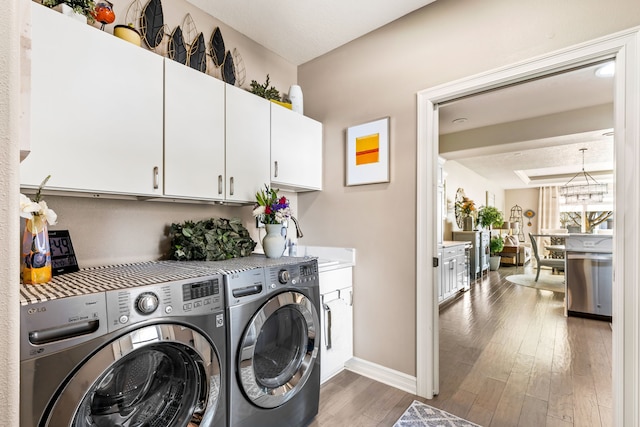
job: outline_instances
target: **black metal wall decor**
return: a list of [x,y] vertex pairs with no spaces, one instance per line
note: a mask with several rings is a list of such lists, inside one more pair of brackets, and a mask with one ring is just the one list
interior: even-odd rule
[[165,34],[164,27],[164,20],[161,0],[150,0],[144,7],[140,19],[140,28],[143,39],[149,48],[153,50],[161,44]]
[[231,51],[226,49],[220,28],[216,27],[211,35],[208,50],[206,44],[206,40],[202,32],[198,32],[195,23],[190,14],[186,14],[181,25],[177,26],[171,31],[165,23],[161,0],[149,0],[143,7],[140,0],[133,0],[127,10],[125,19],[129,23],[139,25],[139,31],[146,45],[151,51],[202,72],[207,73],[232,85],[243,86],[246,79],[246,70],[244,60],[236,48]]
[[235,85],[236,80],[235,75],[235,69],[232,55],[230,51],[227,51],[222,66],[222,73],[223,81],[231,85]]
[[223,63],[225,58],[225,44],[219,27],[216,27],[211,37],[210,42],[210,55],[216,67],[220,67]]
[[187,49],[185,45],[182,31],[180,26],[177,26],[172,33],[168,43],[168,57],[173,60],[182,64],[186,64],[188,55]]
[[188,52],[188,65],[192,68],[202,72],[206,72],[206,49],[204,35],[200,32],[198,36],[190,46]]

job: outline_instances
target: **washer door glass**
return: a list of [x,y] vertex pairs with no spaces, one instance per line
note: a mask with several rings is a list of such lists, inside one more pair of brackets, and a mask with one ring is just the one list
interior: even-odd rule
[[244,392],[255,405],[265,408],[273,408],[281,405],[293,397],[303,387],[310,375],[317,357],[319,344],[316,335],[319,324],[316,309],[306,296],[298,292],[284,292],[270,299],[254,316],[248,326],[243,337],[238,357],[239,376]]
[[220,363],[215,351],[209,342],[196,331],[178,325],[156,325],[139,329],[128,334],[102,349],[82,366],[65,387],[52,410],[48,425],[67,425],[75,427],[93,427],[112,426],[125,427],[142,426],[149,427],[186,426],[192,421],[198,424],[204,419],[212,421],[220,390]]

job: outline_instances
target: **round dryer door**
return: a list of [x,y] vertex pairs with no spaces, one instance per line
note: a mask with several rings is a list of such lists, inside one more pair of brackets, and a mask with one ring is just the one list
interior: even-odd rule
[[316,333],[319,329],[318,314],[311,301],[302,293],[291,291],[276,295],[264,304],[252,318],[242,338],[238,356],[238,376],[245,394],[256,405],[263,408],[273,408],[281,405],[297,394],[304,386],[311,373],[318,354],[319,344]]
[[84,363],[65,386],[52,408],[48,418],[48,425],[55,426],[92,427],[113,426],[128,427],[132,426],[185,427],[192,421],[209,426],[216,410],[220,391],[221,371],[218,355],[209,341],[197,331],[180,325],[160,324],[137,329],[117,339],[101,349]]

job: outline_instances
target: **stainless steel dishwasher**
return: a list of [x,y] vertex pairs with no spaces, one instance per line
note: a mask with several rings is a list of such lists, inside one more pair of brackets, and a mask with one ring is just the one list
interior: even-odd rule
[[612,316],[613,258],[610,246],[611,239],[595,239],[591,237],[575,236],[574,242],[570,242],[571,237],[567,238],[566,267],[566,280],[567,292],[566,297],[567,315],[581,316],[610,321]]

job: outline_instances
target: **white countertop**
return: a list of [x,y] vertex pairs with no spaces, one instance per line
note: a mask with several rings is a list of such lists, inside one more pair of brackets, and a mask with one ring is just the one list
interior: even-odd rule
[[318,258],[318,268],[320,272],[329,271],[344,268],[354,267],[356,263],[356,256],[354,248],[323,247],[313,246],[302,246],[298,245],[297,248],[296,256],[300,257],[311,256]]

